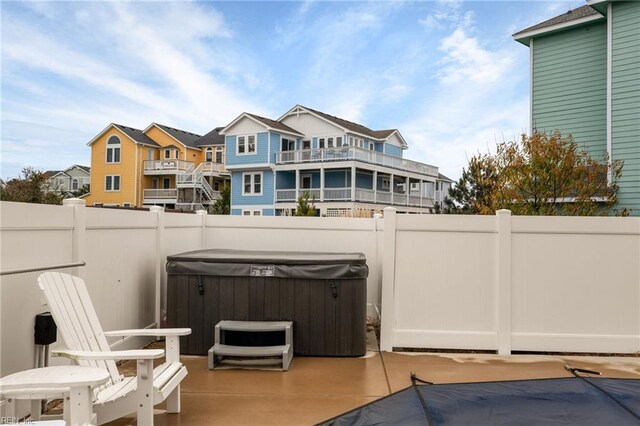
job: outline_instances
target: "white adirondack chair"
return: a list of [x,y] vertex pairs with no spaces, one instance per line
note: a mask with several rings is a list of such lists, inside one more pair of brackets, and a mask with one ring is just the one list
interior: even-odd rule
[[[38,277],[38,284],[43,291],[59,331],[68,350],[54,351],[53,354],[73,359],[80,365],[104,368],[110,372],[110,379],[106,384],[94,390],[93,397],[93,406],[99,425],[133,413],[137,413],[137,425],[153,425],[153,406],[167,400],[167,413],[180,413],[180,383],[187,374],[186,367],[179,361],[179,336],[189,335],[192,331],[188,328],[176,329],[158,329],[124,330],[107,332],[103,331],[87,291],[84,281],[78,277],[56,272],[47,272]],[[162,358],[163,350],[142,350],[110,351],[106,336],[163,336],[166,340],[166,362],[154,368],[153,359]],[[137,360],[137,376],[125,377],[119,374],[115,362],[119,360]]]

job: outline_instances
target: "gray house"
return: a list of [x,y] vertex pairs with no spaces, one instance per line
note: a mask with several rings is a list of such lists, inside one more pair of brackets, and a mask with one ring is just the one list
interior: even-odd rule
[[78,165],[73,165],[62,171],[51,170],[44,173],[48,183],[48,190],[63,195],[78,191],[84,187],[90,185],[90,167]]
[[557,129],[564,134],[572,134],[578,144],[586,150],[595,158],[602,158],[606,152],[612,160],[620,160],[624,163],[618,192],[619,208],[629,208],[635,216],[640,214],[640,1],[591,0],[586,5],[525,29],[513,35],[515,40],[529,47],[530,52],[531,94],[531,129],[548,132]]

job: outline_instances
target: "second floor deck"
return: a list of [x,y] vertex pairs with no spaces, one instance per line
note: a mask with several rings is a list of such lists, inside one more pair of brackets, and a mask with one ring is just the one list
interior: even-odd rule
[[[144,175],[151,175],[174,174],[179,174],[194,170],[195,166],[195,163],[188,161],[176,159],[167,159],[163,160],[148,160],[144,161]],[[228,174],[223,163],[207,162],[203,162],[197,167],[200,167],[200,172],[205,175],[211,175]]]
[[276,164],[281,165],[305,163],[315,163],[343,161],[356,161],[395,169],[410,172],[431,176],[438,176],[438,167],[406,159],[399,157],[357,147],[345,146],[347,147],[334,148],[312,149],[289,151],[281,151],[276,153]]

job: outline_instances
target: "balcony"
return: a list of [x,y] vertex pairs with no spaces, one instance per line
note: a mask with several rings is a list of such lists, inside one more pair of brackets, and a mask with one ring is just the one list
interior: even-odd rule
[[192,162],[182,160],[174,159],[167,160],[148,160],[144,161],[144,175],[155,175],[172,174],[181,173],[193,166]]
[[223,174],[230,174],[226,170],[224,164],[220,163],[210,162],[204,162],[201,166],[201,172],[205,175],[209,176],[213,176]]
[[178,189],[143,189],[143,200],[144,204],[173,204],[177,202],[178,198]]
[[432,176],[438,176],[438,168],[434,166],[385,154],[375,151],[368,150],[357,147],[343,147],[341,148],[335,148],[313,149],[297,151],[282,151],[276,153],[276,164],[281,165],[307,163],[345,161],[355,161],[387,167],[403,171]]
[[[359,188],[355,188],[355,195],[352,200],[352,188],[325,188],[324,190],[318,189],[299,189],[299,195],[302,195],[307,190],[315,198],[315,202],[340,201],[351,201],[371,203],[377,203],[389,205],[397,205],[417,207],[434,207],[434,202],[433,198],[426,196],[421,197],[417,195],[401,193],[391,193],[387,191],[376,191],[369,189]],[[276,202],[296,202],[296,189],[278,189],[276,192]],[[322,190],[324,197],[320,197]]]

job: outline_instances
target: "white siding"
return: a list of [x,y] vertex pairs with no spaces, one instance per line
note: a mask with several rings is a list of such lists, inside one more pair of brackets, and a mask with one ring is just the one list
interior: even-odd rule
[[300,132],[308,137],[315,136],[340,136],[345,132],[340,128],[308,113],[301,113],[299,114],[293,114],[283,119],[282,122],[288,126]]

